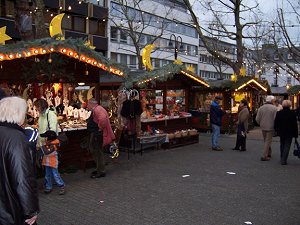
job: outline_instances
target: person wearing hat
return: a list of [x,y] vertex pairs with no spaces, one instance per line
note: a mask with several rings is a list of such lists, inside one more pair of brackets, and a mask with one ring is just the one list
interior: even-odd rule
[[222,110],[219,104],[222,99],[222,96],[216,96],[214,100],[212,102],[210,108],[210,121],[212,129],[212,150],[217,151],[223,151],[223,149],[218,145],[218,141],[220,134],[222,117],[226,112]]
[[46,141],[41,147],[41,151],[42,151],[44,155],[42,161],[42,165],[45,166],[45,188],[44,193],[48,194],[48,193],[52,192],[52,177],[54,178],[55,182],[58,186],[60,188],[59,195],[61,195],[65,194],[65,184],[61,177],[59,172],[58,169],[58,156],[57,152],[59,145],[59,140],[57,139],[57,135],[54,131],[50,130],[49,130],[44,133],[39,135],[47,140]]
[[256,121],[259,125],[262,131],[263,139],[264,139],[263,156],[261,157],[261,161],[269,161],[271,157],[272,152],[271,147],[272,139],[274,131],[274,121],[276,116],[277,110],[276,105],[275,107],[272,103],[275,98],[271,95],[266,96],[266,102],[259,108],[256,117]]

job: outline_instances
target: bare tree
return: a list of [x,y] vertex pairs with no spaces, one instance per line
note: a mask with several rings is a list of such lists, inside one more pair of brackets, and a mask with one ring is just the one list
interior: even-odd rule
[[[144,11],[143,8],[145,0],[114,0],[118,4],[113,4],[111,9],[113,17],[110,18],[115,27],[120,30],[122,34],[129,38],[134,47],[134,50],[130,50],[127,45],[120,44],[120,49],[133,53],[137,56],[138,62],[138,68],[143,70],[143,65],[141,57],[141,50],[148,44],[152,44],[156,42],[159,38],[166,34],[166,29],[170,24],[169,20],[167,19],[174,7],[170,6],[166,6],[159,9],[161,13],[159,19],[152,16]],[[147,32],[152,38],[146,42],[144,42],[145,35]],[[158,9],[154,7],[155,8],[150,9],[154,12]]]
[[299,21],[300,15],[299,11],[300,9],[300,1],[292,1],[288,0],[287,2],[289,7],[279,7],[277,10],[277,16],[276,20],[272,24],[273,28],[273,32],[269,35],[270,41],[268,42],[272,43],[279,60],[273,60],[277,67],[282,69],[295,78],[300,82],[300,70],[294,65],[300,63],[300,46],[299,48],[300,35],[293,32],[295,27],[299,26],[300,20]]
[[[251,36],[247,36],[245,30],[251,26],[256,25],[260,22],[256,21],[250,21],[248,18],[249,13],[255,14],[258,10],[258,3],[256,2],[251,5],[246,5],[243,0],[210,0],[203,2],[198,0],[194,2],[201,5],[201,7],[212,14],[213,20],[218,22],[214,24],[210,24],[210,28],[206,28],[204,23],[200,22],[196,15],[195,11],[189,0],[183,0],[187,7],[192,17],[193,22],[201,39],[203,42],[209,53],[231,67],[236,75],[240,75],[240,70],[243,66],[245,49],[244,42],[245,39],[254,38]],[[212,45],[207,36],[226,39],[232,42],[236,45],[236,56],[237,57],[233,58],[225,53],[219,49],[215,49]],[[243,23],[240,21],[246,21]]]

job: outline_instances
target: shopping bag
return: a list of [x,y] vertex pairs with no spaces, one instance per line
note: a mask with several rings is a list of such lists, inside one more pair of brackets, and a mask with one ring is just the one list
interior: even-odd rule
[[297,140],[298,139],[295,139],[294,146],[294,153],[293,151],[294,156],[298,156],[296,157],[300,158],[300,146]]

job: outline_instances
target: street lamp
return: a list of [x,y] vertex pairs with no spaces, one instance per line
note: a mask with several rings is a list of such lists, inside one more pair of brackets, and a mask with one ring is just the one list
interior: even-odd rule
[[180,44],[179,49],[182,50],[183,50],[182,39],[182,37],[181,36],[177,36],[177,37],[173,34],[171,34],[170,38],[169,47],[173,47],[172,38],[173,36],[174,38],[175,44],[174,48],[175,52],[174,51],[175,60],[177,60],[178,50],[178,44]]

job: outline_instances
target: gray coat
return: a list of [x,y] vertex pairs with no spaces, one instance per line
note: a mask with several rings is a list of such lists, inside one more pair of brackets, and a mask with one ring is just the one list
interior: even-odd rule
[[274,129],[274,121],[276,116],[277,110],[276,106],[272,105],[271,103],[267,102],[259,108],[256,117],[256,121],[260,126],[262,130],[267,131],[273,131]]
[[245,132],[249,131],[248,130],[248,123],[249,115],[249,111],[247,107],[248,106],[244,106],[240,111],[238,115],[238,122],[239,124],[243,124],[245,129]]

